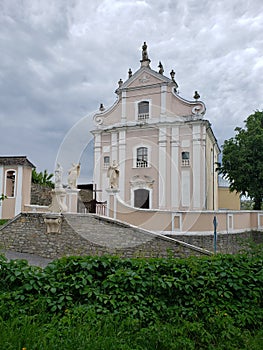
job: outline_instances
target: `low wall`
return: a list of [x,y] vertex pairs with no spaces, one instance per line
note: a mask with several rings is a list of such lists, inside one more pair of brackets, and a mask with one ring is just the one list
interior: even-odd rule
[[[247,250],[251,243],[258,244],[263,244],[263,233],[256,231],[247,231],[240,233],[226,233],[217,235],[217,245],[216,249],[218,253],[231,254],[235,254],[243,250]],[[179,235],[173,234],[172,236],[168,234],[168,237],[172,237],[180,240],[192,245],[200,247],[208,250],[213,251],[214,247],[214,235],[212,234],[200,235],[188,233],[187,235]]]
[[111,217],[148,230],[162,233],[168,235],[178,235],[199,234],[206,235],[213,234],[214,230],[213,220],[216,216],[217,224],[217,232],[221,234],[240,233],[246,231],[263,231],[263,211],[232,211],[228,210],[208,211],[175,211],[143,209],[135,208],[129,206],[120,199],[118,195],[114,194],[109,196],[107,214]]

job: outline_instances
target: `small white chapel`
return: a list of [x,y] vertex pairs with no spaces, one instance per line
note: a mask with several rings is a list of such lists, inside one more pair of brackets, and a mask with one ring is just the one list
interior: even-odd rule
[[94,183],[97,189],[101,190],[97,195],[98,200],[104,201],[108,199],[106,190],[109,186],[108,171],[110,164],[118,168],[119,175],[118,182],[119,197],[128,205],[138,208],[164,210],[218,210],[218,177],[216,171],[216,164],[220,150],[209,121],[204,118],[206,111],[205,104],[199,100],[200,96],[196,90],[191,102],[179,96],[178,85],[175,80],[175,73],[172,69],[169,77],[165,76],[163,65],[159,62],[158,71],[152,70],[146,42],[143,43],[139,69],[134,74],[129,68],[127,81],[120,79],[116,92],[117,100],[108,110],[101,104],[99,112],[94,116],[95,128],[92,132],[94,139]]

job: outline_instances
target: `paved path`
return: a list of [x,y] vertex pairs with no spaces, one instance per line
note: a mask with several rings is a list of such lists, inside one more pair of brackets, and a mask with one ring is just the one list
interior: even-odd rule
[[8,260],[23,259],[27,260],[30,265],[38,266],[43,268],[44,267],[48,265],[48,263],[52,261],[52,259],[44,258],[33,254],[23,253],[11,251],[1,251],[6,257]]

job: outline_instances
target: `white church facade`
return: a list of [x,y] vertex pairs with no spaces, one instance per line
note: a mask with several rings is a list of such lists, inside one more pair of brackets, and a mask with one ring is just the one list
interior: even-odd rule
[[101,104],[100,111],[94,117],[96,127],[92,132],[94,139],[94,183],[99,191],[96,197],[101,201],[107,200],[107,189],[109,185],[107,170],[112,163],[118,164],[119,176],[119,197],[130,206],[139,208],[163,210],[218,210],[218,189],[216,165],[220,151],[209,121],[204,118],[206,110],[205,104],[199,100],[199,94],[195,92],[194,101],[187,101],[178,94],[178,86],[174,78],[175,74],[172,69],[169,77],[164,76],[163,65],[159,61],[159,70],[155,71],[150,66],[146,43],[143,44],[140,68],[134,73],[129,69],[127,81],[119,81],[119,86],[116,91],[117,101],[107,111]]

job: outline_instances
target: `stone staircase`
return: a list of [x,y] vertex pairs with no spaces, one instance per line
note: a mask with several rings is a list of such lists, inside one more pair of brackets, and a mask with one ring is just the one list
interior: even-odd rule
[[117,222],[113,220],[107,218],[103,218],[92,214],[62,214],[67,222],[72,228],[76,232],[84,238],[93,243],[110,248],[120,249],[134,247],[145,243],[154,239],[155,237],[152,233],[132,227],[123,223]]
[[108,218],[99,216],[92,214],[63,214],[64,218],[74,231],[87,240],[95,244],[109,248],[118,249],[123,249],[132,248],[143,244],[150,243],[158,237],[159,239],[168,241],[173,244],[181,245],[181,246],[205,255],[211,255],[211,252],[202,248],[184,242],[176,239],[135,227],[125,223]]

